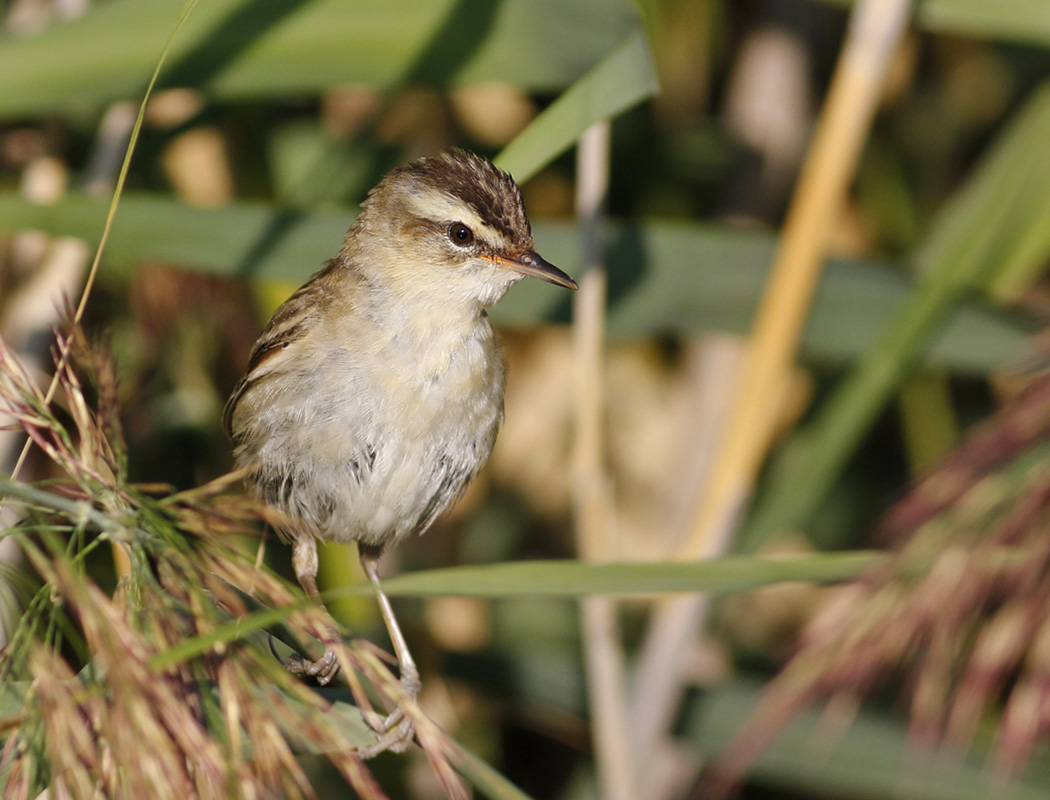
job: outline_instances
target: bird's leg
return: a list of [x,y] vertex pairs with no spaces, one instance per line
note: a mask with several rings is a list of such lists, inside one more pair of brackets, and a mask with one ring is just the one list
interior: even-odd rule
[[388,597],[382,589],[377,567],[382,548],[359,544],[360,560],[365,573],[376,589],[380,609],[398,660],[402,688],[415,700],[420,690],[420,680],[419,673],[397,621]]
[[[359,543],[359,556],[364,572],[375,587],[381,612],[398,660],[400,676],[400,686],[414,701],[418,696],[421,686],[419,673],[397,621],[388,597],[381,587],[377,566],[383,546],[366,545]],[[372,723],[379,733],[391,732],[391,737],[382,736],[381,741],[392,740],[383,747],[400,753],[410,745],[414,732],[414,724],[410,717],[406,716],[404,709],[399,706],[386,718]]]
[[[296,537],[293,544],[292,563],[297,578],[301,586],[308,596],[316,600],[324,607],[316,581],[319,563],[316,542],[314,536],[302,535]],[[315,677],[322,686],[329,683],[339,670],[339,662],[329,642],[340,638],[333,625],[330,629],[330,639],[322,642],[325,646],[325,651],[319,659],[311,661],[296,653],[282,660],[285,667],[294,674],[303,674]]]

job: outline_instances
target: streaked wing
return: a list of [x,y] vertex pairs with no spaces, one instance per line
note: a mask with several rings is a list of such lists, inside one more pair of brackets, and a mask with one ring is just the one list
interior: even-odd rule
[[332,261],[326,268],[314,276],[283,303],[275,312],[253,347],[245,374],[236,386],[224,408],[222,421],[225,432],[231,439],[235,439],[232,423],[237,404],[251,387],[271,374],[281,360],[279,356],[291,345],[305,335],[320,312],[324,289],[318,279],[330,271],[334,265]]

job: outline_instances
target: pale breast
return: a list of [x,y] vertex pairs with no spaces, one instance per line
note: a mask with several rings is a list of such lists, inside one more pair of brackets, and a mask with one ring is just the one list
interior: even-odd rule
[[284,430],[259,446],[256,463],[262,466],[258,483],[262,497],[323,537],[341,541],[357,540],[372,544],[387,544],[426,527],[455,501],[488,458],[503,415],[503,363],[487,320],[483,317],[467,334],[444,332],[422,346],[405,347],[395,331],[370,340],[375,357],[364,359],[348,348],[327,348],[318,362],[299,365],[283,378],[298,382],[298,402],[276,411],[287,423],[271,426],[271,430]]

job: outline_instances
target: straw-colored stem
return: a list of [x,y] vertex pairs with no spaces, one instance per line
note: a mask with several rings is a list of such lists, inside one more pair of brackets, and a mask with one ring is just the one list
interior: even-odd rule
[[599,227],[607,181],[608,163],[608,124],[600,122],[583,133],[578,148],[577,209],[582,235],[582,267],[578,291],[574,297],[573,358],[574,388],[574,423],[573,480],[577,541],[580,554],[586,559],[609,558],[610,552],[604,467],[603,421],[605,416],[604,343],[606,276],[601,261],[601,237]]
[[[578,150],[577,211],[583,231],[583,270],[575,303],[574,348],[575,398],[575,437],[573,491],[578,551],[585,560],[605,560],[615,555],[610,535],[609,495],[604,466],[603,421],[605,416],[604,341],[606,278],[601,263],[600,219],[608,182],[609,126],[605,121],[590,127],[581,138]],[[635,768],[626,716],[624,662],[618,627],[618,604],[611,598],[594,596],[581,600],[581,618],[591,712],[592,731],[601,796],[610,800],[633,800],[637,797]]]
[[[886,69],[906,24],[910,0],[859,0],[854,9],[849,32],[790,208],[749,342],[741,379],[736,386],[731,420],[718,447],[712,476],[702,491],[680,558],[689,559],[709,558],[726,551],[736,522],[752,490],[756,474],[766,454],[819,277],[832,227],[838,218],[877,104]],[[706,602],[703,596],[668,602],[656,614],[643,649],[637,677],[632,719],[644,747],[654,746],[667,727],[677,705],[688,639],[704,621]]]
[[909,0],[862,0],[856,5],[847,40],[789,211],[754,326],[732,416],[716,462],[716,470],[702,499],[681,556],[688,558],[707,558],[717,547],[723,525],[731,524],[751,491],[754,479],[765,453],[823,265],[830,232],[838,218],[877,104],[888,62],[903,31],[910,6]]

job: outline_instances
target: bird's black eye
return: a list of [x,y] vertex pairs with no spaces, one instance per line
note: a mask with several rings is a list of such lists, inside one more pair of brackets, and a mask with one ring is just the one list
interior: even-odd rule
[[462,246],[470,245],[474,239],[474,233],[468,226],[459,222],[451,224],[448,230],[448,236],[453,243]]

